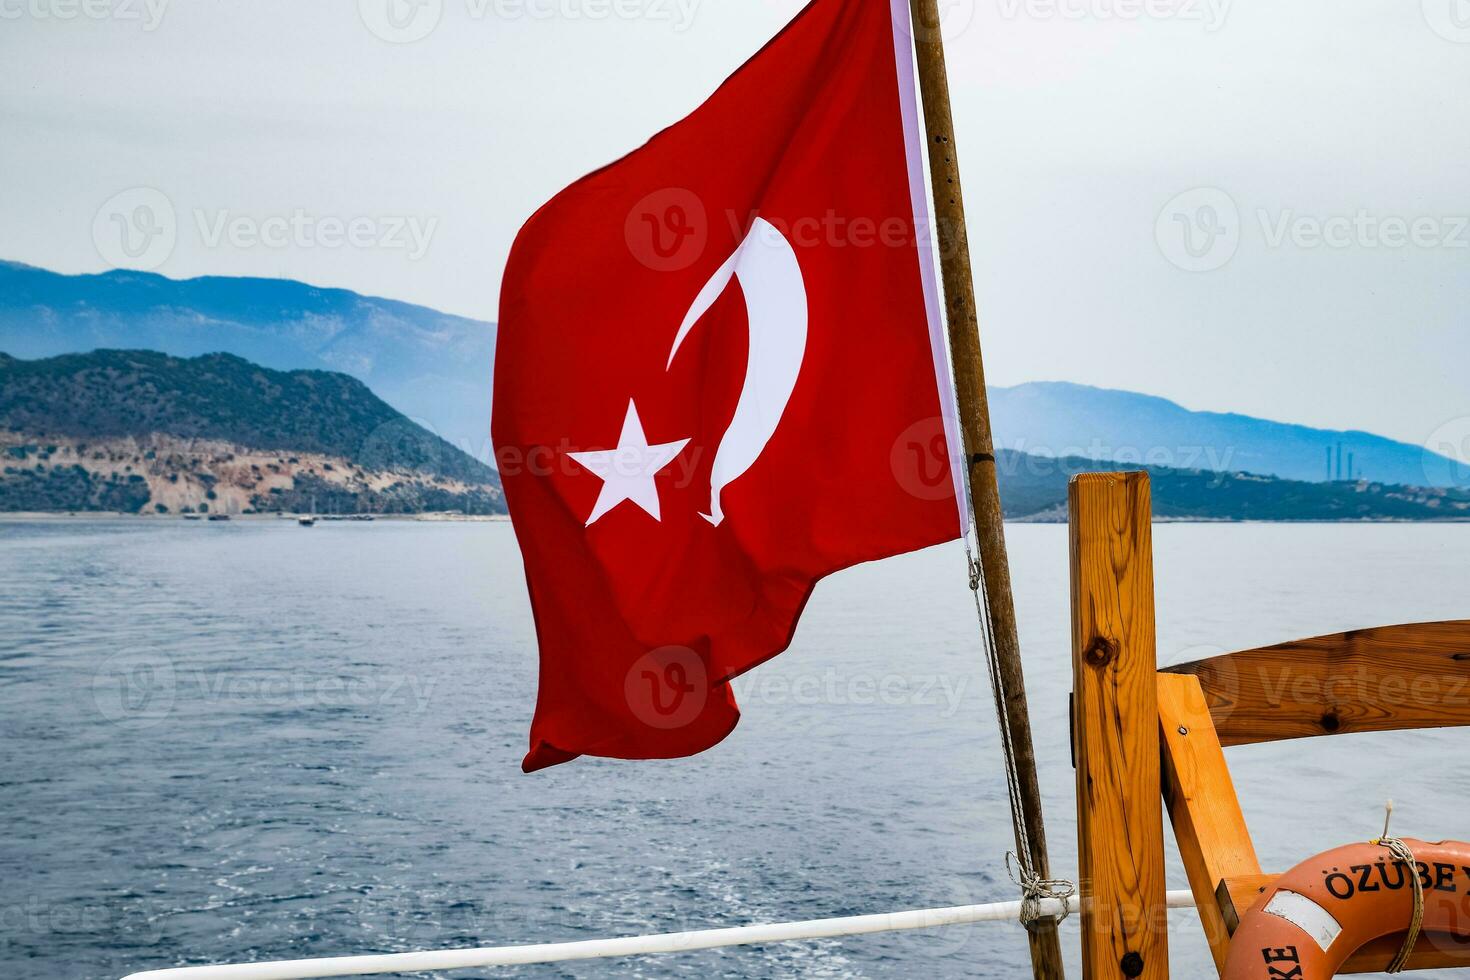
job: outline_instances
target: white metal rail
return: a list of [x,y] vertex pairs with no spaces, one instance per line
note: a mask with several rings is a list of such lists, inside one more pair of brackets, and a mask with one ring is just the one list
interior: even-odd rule
[[[308,980],[312,978],[395,974],[413,972],[532,964],[622,956],[682,952],[723,947],[941,927],[972,923],[1019,921],[1021,902],[994,903],[717,929],[573,942],[268,962],[251,964],[187,967],[134,973],[123,980]],[[1195,908],[1191,892],[1180,890],[1167,892],[1168,908]],[[1042,915],[1059,915],[1064,903],[1056,898],[1041,901]],[[1079,909],[1076,896],[1066,901],[1068,912]]]

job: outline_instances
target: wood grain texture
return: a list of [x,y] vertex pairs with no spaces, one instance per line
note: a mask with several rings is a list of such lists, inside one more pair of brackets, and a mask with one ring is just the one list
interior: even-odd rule
[[1470,619],[1362,629],[1237,652],[1168,668],[1169,672],[1196,675],[1205,693],[1215,727],[1224,746],[1332,734],[1470,725]]
[[1075,476],[1069,488],[1075,741],[1084,980],[1140,977],[1167,980],[1168,960],[1160,773],[1150,502],[1146,472]]
[[[1470,947],[1463,941],[1446,935],[1424,934],[1418,940],[1406,966],[1406,970],[1443,969],[1470,966]],[[1219,904],[1232,932],[1239,925],[1239,919],[1275,881],[1278,876],[1273,874],[1247,874],[1223,879],[1219,889]],[[1405,935],[1401,932],[1374,940],[1362,947],[1345,963],[1341,974],[1381,973],[1392,960],[1402,944]]]
[[1160,731],[1163,746],[1162,763],[1163,793],[1183,862],[1217,969],[1223,972],[1234,926],[1226,923],[1216,897],[1218,884],[1226,877],[1259,874],[1261,869],[1200,684],[1193,675],[1158,673],[1157,677]]

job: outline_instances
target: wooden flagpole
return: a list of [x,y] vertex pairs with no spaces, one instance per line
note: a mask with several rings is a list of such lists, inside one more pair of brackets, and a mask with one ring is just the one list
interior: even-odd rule
[[[910,0],[919,79],[922,95],[948,331],[979,554],[999,670],[1006,695],[1002,709],[1012,736],[1021,807],[1018,817],[1029,838],[1028,858],[1032,869],[1042,878],[1050,878],[1040,797],[1004,535],[992,433],[987,398],[951,108],[937,0]],[[1042,918],[1031,924],[1028,931],[1034,975],[1037,980],[1065,980],[1055,918]],[[1026,846],[1017,836],[1018,850]]]

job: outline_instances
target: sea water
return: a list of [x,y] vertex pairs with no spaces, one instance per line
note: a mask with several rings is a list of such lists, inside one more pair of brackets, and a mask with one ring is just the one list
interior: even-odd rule
[[[537,679],[534,636],[513,529],[506,523],[197,522],[72,520],[0,522],[0,975],[10,980],[87,980],[176,965],[594,938],[1014,899],[1003,857],[1012,844],[992,709],[960,549],[950,545],[846,571],[819,585],[790,651],[736,682],[745,717],[726,742],[695,759],[632,763],[585,759],[527,777],[519,772]],[[1155,526],[1159,653],[1166,664],[1259,644],[1365,626],[1470,616],[1470,525],[1163,525]],[[1396,800],[1395,832],[1430,838],[1470,836],[1470,729],[1305,740],[1229,750],[1232,769],[1263,865],[1278,870],[1327,847],[1377,835],[1386,797]],[[1027,977],[1025,938],[1016,926],[981,926],[456,975],[546,977]],[[1054,871],[1075,869],[1075,814],[1066,711],[1070,680],[1066,527],[1018,524],[1008,533]],[[1171,914],[1169,940],[1175,977],[1213,975],[1194,912]],[[1076,920],[1062,926],[1072,974],[1078,977]],[[1169,886],[1188,887],[1170,841]]]

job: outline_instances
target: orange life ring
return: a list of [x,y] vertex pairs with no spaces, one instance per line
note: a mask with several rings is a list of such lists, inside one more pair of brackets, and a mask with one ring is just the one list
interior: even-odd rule
[[[1232,939],[1222,980],[1324,980],[1335,975],[1349,956],[1369,941],[1409,928],[1415,902],[1408,868],[1383,845],[1359,842],[1330,850],[1301,863],[1277,879],[1246,913]],[[1423,893],[1423,934],[1435,934],[1455,942],[1466,953],[1466,965],[1470,965],[1470,844],[1454,841],[1428,842],[1405,839],[1414,856]]]

